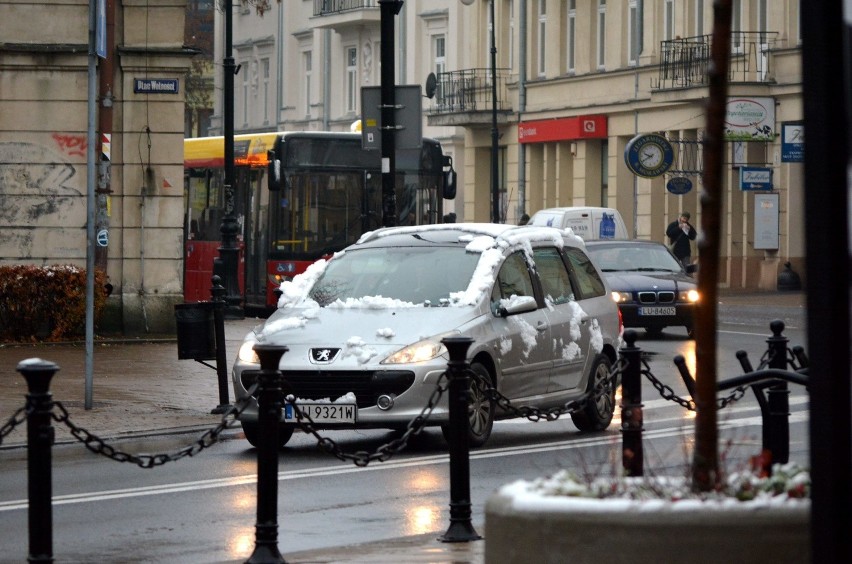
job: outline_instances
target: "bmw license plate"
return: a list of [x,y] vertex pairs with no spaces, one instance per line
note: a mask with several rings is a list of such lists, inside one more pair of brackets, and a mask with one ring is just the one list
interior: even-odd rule
[[[300,402],[297,405],[302,414],[309,416],[312,421],[316,423],[335,423],[344,424],[356,422],[357,414],[357,408],[355,404],[309,403],[304,403]],[[297,418],[294,405],[287,402],[284,406],[284,422],[297,422]]]
[[652,306],[645,307],[639,307],[639,315],[644,316],[672,316],[676,315],[676,307]]

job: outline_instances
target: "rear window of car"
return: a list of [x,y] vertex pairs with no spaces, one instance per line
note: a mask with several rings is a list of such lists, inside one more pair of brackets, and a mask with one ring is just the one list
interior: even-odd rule
[[588,256],[581,249],[565,247],[564,251],[569,261],[570,267],[578,286],[577,289],[578,299],[587,299],[600,296],[605,295],[605,287],[604,283]]

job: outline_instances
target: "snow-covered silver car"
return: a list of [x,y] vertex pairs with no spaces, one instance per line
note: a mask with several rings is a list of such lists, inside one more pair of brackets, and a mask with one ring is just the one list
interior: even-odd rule
[[[288,346],[279,364],[288,390],[318,428],[378,428],[403,429],[424,410],[447,366],[448,354],[441,340],[450,336],[466,336],[475,340],[467,354],[476,377],[471,380],[470,446],[481,446],[489,439],[494,420],[514,416],[513,412],[500,407],[484,390],[493,387],[509,400],[512,407],[557,408],[572,400],[591,398],[570,416],[580,431],[604,430],[611,422],[615,400],[614,386],[608,385],[611,367],[616,358],[621,329],[618,311],[605,280],[584,251],[584,243],[570,231],[546,227],[487,224],[448,224],[380,229],[369,233],[328,261],[321,260],[290,282],[282,283],[278,310],[247,336],[232,370],[235,398],[244,398],[256,378],[260,363],[252,348],[256,343]],[[239,417],[249,443],[258,444],[257,406],[251,403]],[[446,394],[442,396],[427,419],[427,425],[441,425],[446,434],[449,417]],[[292,435],[296,413],[289,402],[283,411],[279,442],[284,445]]]

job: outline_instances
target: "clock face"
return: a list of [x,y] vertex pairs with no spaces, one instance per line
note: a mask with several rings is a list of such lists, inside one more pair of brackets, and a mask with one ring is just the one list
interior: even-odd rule
[[658,144],[648,143],[640,149],[639,161],[646,169],[655,169],[663,162],[663,150]]
[[674,152],[672,146],[665,137],[657,134],[636,135],[625,147],[625,161],[629,169],[636,175],[648,178],[660,176],[666,172],[672,166],[674,159]]

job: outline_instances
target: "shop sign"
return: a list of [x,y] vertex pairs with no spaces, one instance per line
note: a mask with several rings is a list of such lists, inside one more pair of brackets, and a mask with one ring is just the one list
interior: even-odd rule
[[607,128],[607,118],[603,115],[585,115],[572,117],[522,122],[518,124],[518,142],[522,144],[590,139],[606,139],[608,135]]
[[775,99],[770,97],[760,97],[758,98],[734,98],[728,100],[726,107],[724,138],[727,141],[772,141],[776,138],[775,125]]

